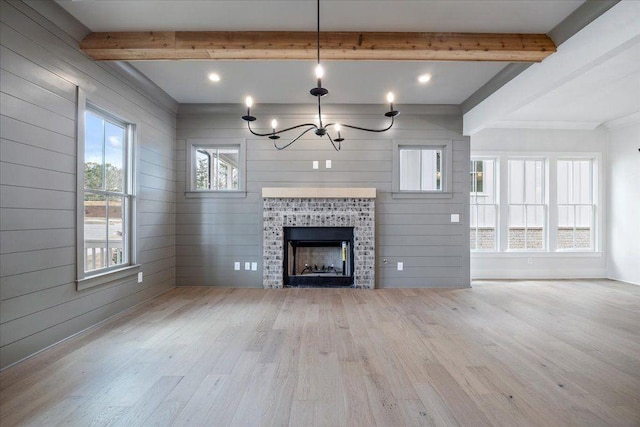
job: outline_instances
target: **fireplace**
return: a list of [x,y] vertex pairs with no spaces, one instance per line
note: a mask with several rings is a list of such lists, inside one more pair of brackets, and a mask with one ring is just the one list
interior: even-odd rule
[[354,252],[353,247],[354,227],[284,227],[283,281],[284,286],[295,287],[338,287],[345,286],[350,287],[354,285]]
[[[289,188],[263,188],[263,287],[268,288],[281,288],[285,286],[335,286],[372,289],[375,285],[375,188]],[[342,266],[343,242],[345,247],[345,267]],[[285,238],[285,232],[288,228],[289,237]],[[328,234],[327,228],[335,230]],[[305,236],[297,233],[312,233]]]

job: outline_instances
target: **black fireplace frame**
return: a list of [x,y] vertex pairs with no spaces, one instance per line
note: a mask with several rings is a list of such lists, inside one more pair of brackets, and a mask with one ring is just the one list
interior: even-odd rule
[[[283,234],[284,242],[283,247],[283,285],[286,287],[350,287],[354,286],[354,274],[355,270],[354,249],[354,227],[283,227]],[[295,252],[295,248],[304,246],[308,247],[313,246],[340,246],[343,241],[349,241],[349,275],[345,275],[345,269],[343,269],[343,275],[333,275],[329,276],[315,275],[290,275],[289,268],[289,243],[291,242]],[[295,255],[292,263],[295,265]]]

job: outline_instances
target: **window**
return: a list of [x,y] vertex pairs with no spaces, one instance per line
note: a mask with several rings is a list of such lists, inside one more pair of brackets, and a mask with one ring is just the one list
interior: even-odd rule
[[401,199],[414,198],[453,198],[452,187],[453,151],[453,140],[402,140],[393,142],[392,185],[392,197]]
[[544,250],[546,246],[545,228],[546,218],[544,160],[540,159],[508,159],[508,249],[523,250]]
[[442,182],[442,149],[413,147],[400,147],[399,153],[400,159],[400,191],[442,191],[443,187]]
[[190,154],[187,165],[187,171],[189,183],[188,191],[202,193],[237,193],[244,190],[244,140],[235,142],[220,143],[209,140],[189,140],[187,148]]
[[557,238],[557,249],[562,250],[591,250],[594,246],[594,216],[595,209],[593,193],[593,161],[589,159],[582,160],[557,160],[557,207],[558,211]]
[[470,246],[471,250],[483,251],[493,251],[497,250],[497,233],[498,201],[496,193],[496,163],[495,159],[472,159],[470,165]]
[[239,190],[238,171],[239,147],[217,147],[215,148],[196,148],[196,190]]
[[78,176],[82,181],[80,198],[82,199],[82,229],[79,233],[82,237],[82,255],[78,258],[84,268],[79,269],[79,280],[105,272],[122,268],[132,263],[132,225],[134,202],[132,179],[132,126],[96,108],[90,107],[84,113],[83,121],[84,125],[83,164]]

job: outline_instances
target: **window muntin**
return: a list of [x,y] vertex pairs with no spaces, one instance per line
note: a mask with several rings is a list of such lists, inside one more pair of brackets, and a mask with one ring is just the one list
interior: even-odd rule
[[594,231],[595,207],[593,193],[593,161],[589,159],[557,160],[557,207],[558,211],[557,234],[557,250],[594,250]]
[[399,168],[400,176],[399,191],[443,191],[443,148],[399,147]]
[[131,264],[131,214],[132,200],[130,140],[131,126],[95,109],[86,109],[84,119],[84,155],[83,208],[83,254],[84,272],[92,275]]
[[474,251],[493,251],[497,250],[498,208],[499,208],[496,190],[496,163],[495,159],[472,159],[470,165],[470,248]]
[[192,188],[197,191],[235,191],[240,190],[240,146],[199,146],[193,145],[192,159],[194,172]]
[[546,217],[544,159],[508,159],[508,249],[513,250],[544,250],[546,246],[546,235],[545,231]]

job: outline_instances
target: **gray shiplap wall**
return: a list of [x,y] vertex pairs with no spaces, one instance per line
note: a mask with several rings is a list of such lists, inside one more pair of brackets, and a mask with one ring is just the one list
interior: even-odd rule
[[[176,265],[177,285],[232,286],[262,287],[262,187],[376,187],[378,192],[376,222],[376,287],[456,287],[469,286],[468,198],[469,139],[462,136],[462,120],[459,108],[451,106],[405,106],[393,130],[379,135],[346,130],[342,152],[335,152],[327,140],[312,135],[284,151],[276,151],[269,140],[252,138],[239,117],[243,112],[242,107],[229,105],[182,105],[178,110],[176,157]],[[247,138],[247,198],[194,198],[185,196],[186,162],[188,155],[185,151],[187,139],[211,139],[220,141],[238,138]],[[393,140],[453,140],[453,198],[392,199],[392,174]],[[383,106],[331,106],[326,108],[328,121],[332,121],[331,112],[344,121],[363,126],[380,127]],[[281,127],[313,119],[313,111],[304,111],[308,106],[263,105],[255,107],[254,112],[264,119],[263,125],[269,126],[271,117],[277,117]],[[258,262],[258,271],[244,271],[246,261]],[[450,222],[451,213],[459,213],[462,221],[456,225]],[[242,271],[233,271],[233,261],[241,261]],[[320,170],[312,170],[312,160],[320,160]],[[397,261],[404,261],[404,271],[396,271]],[[325,169],[325,160],[332,160],[332,169]]]
[[[3,2],[1,6],[0,43],[0,121],[0,366],[5,367],[21,359],[138,303],[175,286],[175,182],[174,159],[176,103],[160,90],[143,86],[115,67],[94,62],[78,50],[78,37],[82,27],[53,2]],[[138,258],[144,273],[144,282],[138,285],[135,280],[118,282],[78,292],[75,283],[75,211],[76,189],[75,178],[76,86],[81,87],[93,103],[137,124],[137,190]],[[55,23],[43,17],[37,10],[43,10],[56,16]],[[74,31],[68,34],[60,27]]]

